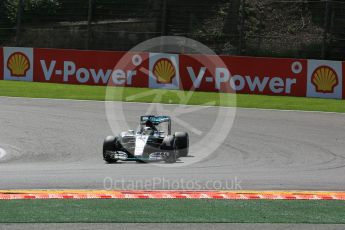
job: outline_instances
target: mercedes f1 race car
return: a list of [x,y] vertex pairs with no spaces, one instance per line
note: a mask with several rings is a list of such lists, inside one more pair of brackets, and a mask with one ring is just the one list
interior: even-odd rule
[[103,158],[108,163],[114,163],[120,160],[125,161],[150,162],[155,161],[164,161],[167,163],[175,163],[178,158],[188,156],[189,148],[189,135],[185,132],[177,132],[172,135],[171,132],[171,118],[168,116],[155,116],[152,115],[148,116],[140,116],[140,125],[136,131],[131,130],[124,132],[117,136],[109,136],[104,140],[103,149]]

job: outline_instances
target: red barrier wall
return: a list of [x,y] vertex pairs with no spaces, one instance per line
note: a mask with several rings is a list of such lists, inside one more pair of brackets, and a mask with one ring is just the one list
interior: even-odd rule
[[[216,56],[194,55],[180,55],[154,54],[149,57],[148,53],[103,52],[97,51],[59,50],[49,49],[34,49],[35,81],[74,84],[101,85],[106,85],[109,79],[110,85],[134,87],[169,88],[176,88],[184,90],[190,90],[214,92],[230,92],[277,95],[306,96],[306,73],[307,65],[306,60],[282,59]],[[157,69],[156,64],[166,59],[172,67],[176,72],[175,77],[180,79],[175,85],[170,85],[173,83],[164,83],[152,78],[157,78]],[[297,74],[293,72],[294,63],[298,63],[299,70]],[[162,64],[163,67],[159,70],[164,72],[167,67]],[[133,59],[138,56],[141,62],[137,62]],[[151,79],[148,79],[151,71]],[[178,62],[174,67],[173,63]],[[148,64],[151,60],[152,64]]]
[[[193,82],[198,82],[194,86],[196,90],[202,91],[221,92],[233,92],[251,94],[280,95],[306,96],[307,60],[287,59],[259,58],[248,57],[212,56],[196,56],[180,55],[180,70],[182,78],[183,89],[189,89],[193,86]],[[205,66],[207,70],[203,73]]]
[[3,70],[4,65],[3,54],[4,54],[3,49],[4,48],[0,47],[0,80],[3,80],[4,74],[4,68]]
[[345,99],[345,62],[343,62],[342,65],[342,71],[343,69],[342,73],[343,75],[342,80],[343,86],[342,88],[343,92],[342,90],[343,95],[342,93],[343,97],[341,98]]
[[[89,51],[50,49],[40,49],[13,47],[0,48],[0,79],[72,84],[101,85],[169,89],[189,90],[212,92],[233,92],[247,94],[255,94],[329,98],[345,98],[345,70],[345,62],[317,60],[244,57],[205,55],[185,55],[158,53]],[[13,62],[16,58],[22,60],[22,65],[13,65],[10,69],[5,65],[10,58]]]
[[[108,80],[111,85],[121,86],[144,87],[148,87],[147,82],[147,75],[139,70],[139,67],[148,63],[143,63],[139,66],[133,65],[131,58],[136,54],[128,55],[124,52],[110,52],[90,51],[68,50],[42,49],[35,49],[34,53],[35,71],[35,81],[44,82],[95,85],[107,85]],[[143,60],[148,60],[148,54],[144,53],[139,53]],[[123,58],[120,64],[119,61]]]

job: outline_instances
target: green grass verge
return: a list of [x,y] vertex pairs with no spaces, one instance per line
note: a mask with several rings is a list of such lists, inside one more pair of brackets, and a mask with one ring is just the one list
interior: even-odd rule
[[129,223],[311,223],[318,224],[323,223],[336,224],[345,223],[345,201],[285,201],[273,200],[269,201],[259,200],[246,201],[222,200],[9,200],[7,201],[0,201],[0,223],[7,223],[108,223],[112,222]]
[[[138,88],[130,88],[112,87],[110,93],[113,97],[110,100],[121,101],[146,102],[151,102],[180,104],[200,105],[208,103],[214,103],[214,105],[249,108],[278,109],[289,110],[323,111],[328,112],[338,112],[345,113],[345,100],[321,99],[275,96],[251,95],[237,94],[239,95],[229,94],[224,94],[201,92],[196,92],[192,93],[191,97],[187,97],[188,92],[173,90],[158,90]],[[98,86],[72,85],[45,83],[36,83],[5,81],[0,81],[0,96],[28,97],[37,98],[77,99],[86,100],[95,100],[104,101],[106,98],[106,87]],[[141,95],[139,98],[134,95]]]

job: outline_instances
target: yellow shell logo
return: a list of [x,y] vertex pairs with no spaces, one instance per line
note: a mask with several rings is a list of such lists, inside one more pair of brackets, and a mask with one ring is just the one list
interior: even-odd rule
[[19,77],[25,77],[27,72],[30,68],[30,62],[28,57],[24,54],[20,52],[15,52],[8,58],[7,67],[10,71],[12,76]]
[[160,60],[154,65],[153,72],[153,73],[156,78],[158,83],[165,84],[171,84],[174,77],[175,77],[176,73],[175,67],[170,59],[164,58]]
[[315,70],[312,76],[312,82],[315,87],[316,87],[316,91],[319,93],[333,93],[335,88],[339,83],[337,74],[335,70],[327,66],[321,66]]

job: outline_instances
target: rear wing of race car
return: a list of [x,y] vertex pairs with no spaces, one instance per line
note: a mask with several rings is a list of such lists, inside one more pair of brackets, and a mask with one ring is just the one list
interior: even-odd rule
[[155,125],[158,125],[162,123],[168,123],[168,128],[169,136],[171,133],[171,118],[168,116],[160,116],[149,115],[145,116],[141,116],[140,120],[140,124],[143,125],[149,120]]

